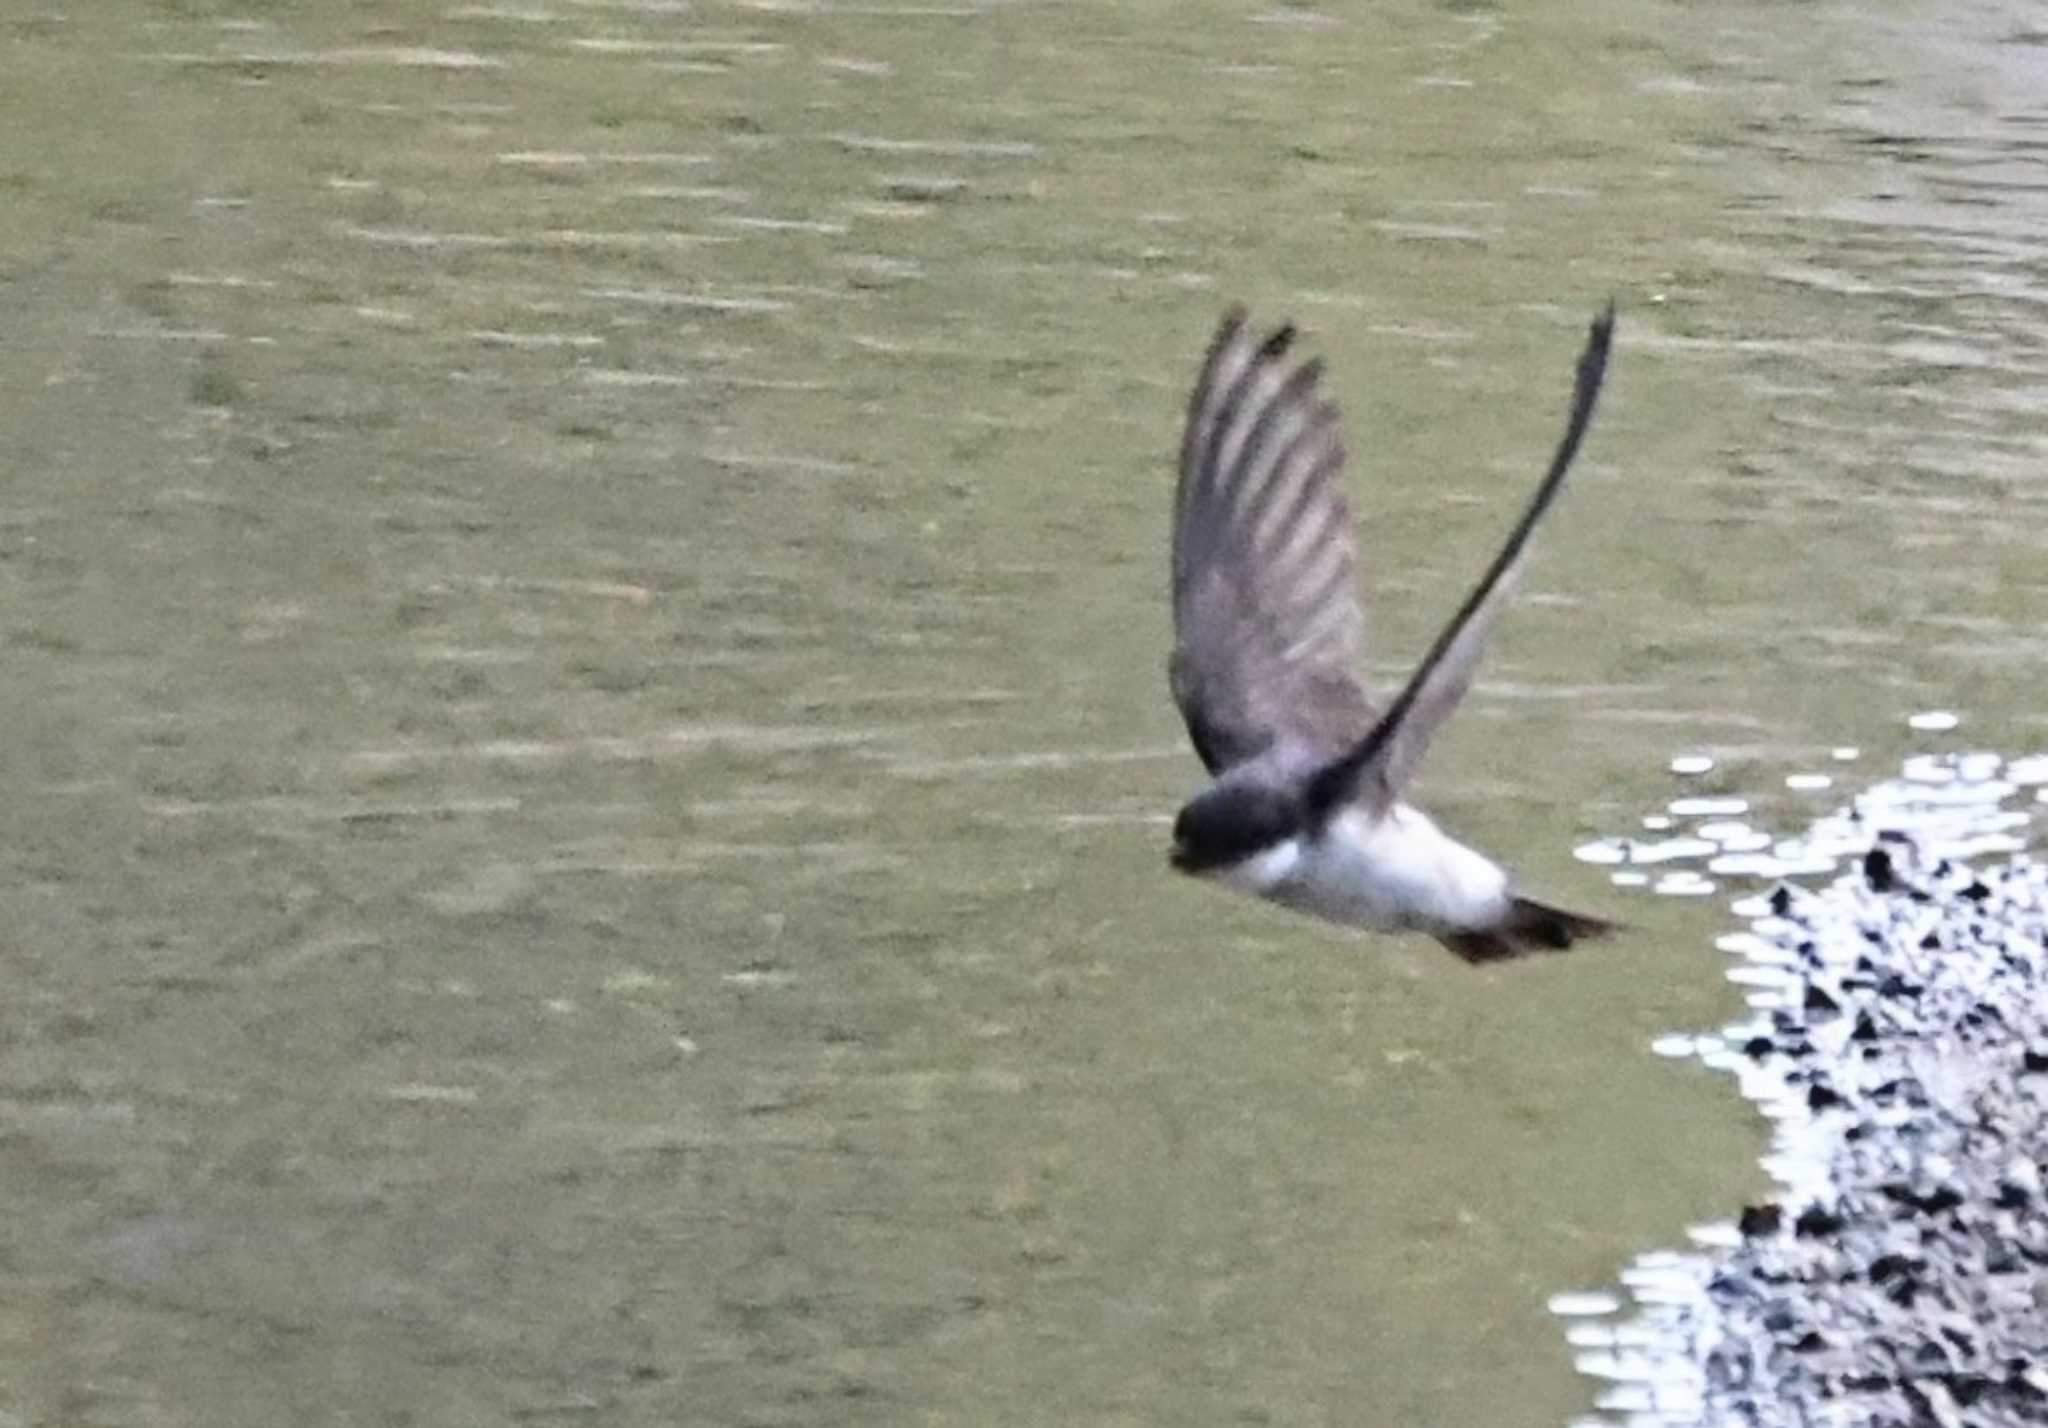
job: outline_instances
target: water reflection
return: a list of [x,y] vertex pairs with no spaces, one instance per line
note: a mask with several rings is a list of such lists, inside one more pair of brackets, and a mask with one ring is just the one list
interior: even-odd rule
[[[1666,896],[1693,896],[1730,888],[1733,912],[1752,926],[1717,937],[1715,947],[1735,959],[1725,977],[1741,990],[1752,1017],[1709,1034],[1671,1033],[1653,1039],[1648,1049],[1661,1059],[1692,1060],[1736,1077],[1742,1095],[1782,1130],[1760,1163],[1779,1184],[1778,1201],[1798,1209],[1827,1195],[1833,1139],[1809,1128],[1820,1101],[1783,1056],[1758,1054],[1774,1031],[1773,1014],[1812,1006],[1809,973],[1783,936],[1784,886],[1818,885],[1857,867],[1887,833],[1908,834],[1929,866],[1940,860],[1999,859],[2025,850],[2035,805],[2048,800],[2048,755],[2008,758],[1987,751],[1915,753],[1903,759],[1897,774],[1862,789],[1847,807],[1823,814],[1798,832],[1780,836],[1754,826],[1749,799],[1734,794],[1678,797],[1641,822],[1667,836],[1646,840],[1623,834],[1594,840],[1575,850],[1580,860],[1600,866],[1626,865],[1611,875],[1616,884]],[[1689,1229],[1692,1251],[1657,1251],[1640,1256],[1618,1276],[1624,1294],[1584,1290],[1554,1295],[1548,1307],[1565,1325],[1577,1370],[1597,1382],[1596,1415],[1575,1420],[1574,1428],[1696,1428],[1706,1421],[1708,1386],[1704,1356],[1717,1339],[1711,1284],[1724,1269],[1713,1253],[1742,1245],[1746,1230],[1733,1222],[1714,1222]],[[1962,721],[1948,711],[1911,715],[1909,728],[1922,733],[1955,730]],[[1831,779],[1786,777],[1787,788],[1825,791]],[[1836,1041],[1852,1034],[1852,1021],[1836,1018]],[[1837,763],[1854,762],[1855,749],[1835,749]],[[1677,866],[1652,878],[1635,868]],[[1748,1387],[1769,1396],[1768,1383]]]
[[[1645,830],[1666,836],[1609,835],[1580,844],[1573,853],[1581,862],[1618,869],[1609,876],[1616,887],[1649,887],[1658,894],[1690,897],[1717,891],[1715,879],[1794,880],[1830,876],[1867,847],[1873,827],[1908,827],[1953,857],[2015,852],[2025,844],[2013,831],[2031,820],[2025,809],[2002,807],[2021,788],[2048,782],[2048,762],[2035,756],[2005,765],[1996,754],[1924,754],[1906,758],[1898,776],[1860,792],[1851,810],[1821,818],[1801,834],[1782,836],[1761,830],[1741,816],[1751,812],[1751,800],[1737,795],[1681,796],[1640,821]],[[1796,793],[1823,793],[1835,787],[1836,775],[1813,771],[1784,775],[1783,787]],[[1953,713],[1936,711],[1911,715],[1907,725],[1920,732],[1954,729],[1960,723]],[[1712,765],[1700,756],[1673,759],[1675,773],[1704,773]],[[1853,762],[1858,755],[1854,748],[1838,747],[1830,755],[1839,763]],[[1637,869],[1663,867],[1654,880]]]

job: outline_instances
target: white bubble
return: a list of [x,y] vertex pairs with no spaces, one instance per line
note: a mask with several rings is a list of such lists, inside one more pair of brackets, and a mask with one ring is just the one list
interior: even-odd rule
[[[1722,952],[1741,957],[1753,962],[1775,965],[1791,965],[1796,956],[1778,943],[1752,932],[1736,932],[1722,935],[1715,940],[1715,947]],[[1748,1039],[1731,1031],[1723,1034],[1739,1039]]]
[[1730,851],[1713,858],[1707,863],[1707,871],[1717,875],[1777,878],[1784,876],[1789,865],[1759,848],[1740,851]]
[[2034,755],[2015,760],[2007,766],[2006,775],[2011,782],[2020,785],[2036,785],[2048,782],[2048,756]]
[[1686,755],[1673,758],[1669,766],[1672,773],[1684,776],[1692,776],[1707,773],[1714,768],[1714,760],[1710,757],[1702,755]]
[[1794,969],[1757,962],[1746,963],[1729,968],[1725,974],[1728,981],[1741,986],[1784,988],[1803,984],[1803,977]]
[[1955,780],[1956,772],[1952,765],[1936,756],[1923,754],[1911,756],[1903,762],[1901,775],[1904,779],[1922,783],[1947,783]]
[[1630,849],[1630,862],[1640,865],[1709,857],[1718,851],[1717,846],[1704,838],[1681,836],[1667,839],[1634,842]]
[[[1635,1384],[1621,1384],[1602,1393],[1596,1398],[1595,1407],[1613,1413],[1648,1416],[1656,1410],[1656,1397],[1648,1388]],[[1600,1373],[1598,1367],[1589,1367],[1586,1361],[1589,1356],[1582,1355],[1575,1358],[1575,1367],[1588,1376],[1609,1376]]]
[[1689,870],[1670,873],[1659,879],[1654,885],[1652,891],[1664,896],[1702,896],[1712,894],[1716,889],[1716,884]]
[[1972,782],[1988,782],[1998,779],[2003,763],[1998,755],[1986,752],[1963,754],[1957,761],[1958,776],[1961,780]]
[[1909,727],[1919,731],[1938,732],[1952,730],[1959,726],[1961,721],[1958,715],[1950,711],[1942,710],[1932,710],[1915,713],[1908,718]]
[[1749,806],[1747,800],[1738,797],[1723,796],[1719,797],[1688,797],[1675,800],[1666,806],[1669,813],[1682,817],[1710,817],[1739,815],[1748,812]]
[[1824,790],[1832,786],[1833,779],[1829,775],[1814,773],[1791,774],[1784,781],[1788,788],[1797,791],[1817,791]]

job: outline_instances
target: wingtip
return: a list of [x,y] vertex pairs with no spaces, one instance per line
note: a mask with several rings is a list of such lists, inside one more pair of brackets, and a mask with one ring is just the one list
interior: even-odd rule
[[1205,376],[1225,354],[1239,343],[1250,320],[1249,310],[1242,304],[1232,303],[1222,315],[1211,337],[1205,361]]
[[1602,309],[1598,311],[1590,323],[1588,331],[1588,349],[1605,352],[1610,344],[1617,319],[1618,311],[1616,300],[1611,296]]
[[1262,361],[1272,361],[1285,354],[1297,335],[1297,327],[1290,321],[1284,321],[1260,345],[1259,356]]
[[[1234,344],[1250,325],[1251,317],[1247,305],[1233,301],[1225,310],[1218,324],[1211,346],[1212,352],[1219,352]],[[1284,321],[1256,344],[1256,360],[1262,363],[1273,361],[1286,353],[1298,335],[1298,327],[1291,321]]]
[[1608,363],[1617,313],[1616,302],[1611,296],[1606,305],[1593,319],[1589,327],[1586,343],[1578,360],[1573,405],[1572,427],[1577,428],[1583,420],[1589,418],[1592,405],[1597,396]]

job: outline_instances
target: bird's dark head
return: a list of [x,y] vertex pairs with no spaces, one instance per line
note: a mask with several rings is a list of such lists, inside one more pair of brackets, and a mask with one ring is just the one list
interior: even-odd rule
[[1284,790],[1261,784],[1225,784],[1212,788],[1184,806],[1176,817],[1171,862],[1176,869],[1196,876],[1221,871],[1303,832],[1306,817],[1299,800]]

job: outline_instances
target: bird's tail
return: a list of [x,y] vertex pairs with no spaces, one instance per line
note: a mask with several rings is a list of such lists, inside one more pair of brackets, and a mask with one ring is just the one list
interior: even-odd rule
[[1514,897],[1504,921],[1491,928],[1446,934],[1439,939],[1454,953],[1471,964],[1511,958],[1533,952],[1563,951],[1581,939],[1603,936],[1616,930],[1619,924],[1565,910],[1527,898]]

